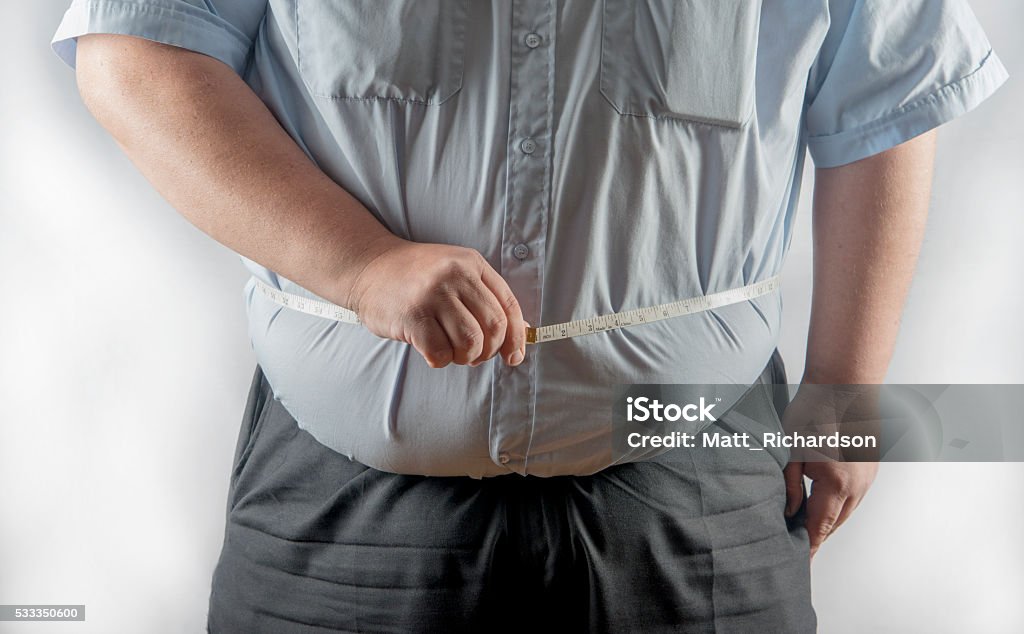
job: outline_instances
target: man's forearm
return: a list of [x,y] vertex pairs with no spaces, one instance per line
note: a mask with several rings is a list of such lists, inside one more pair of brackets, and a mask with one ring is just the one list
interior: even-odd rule
[[912,278],[923,237],[929,204],[935,143],[934,130],[877,155],[841,167],[816,170],[813,220],[814,274],[812,308],[804,381],[814,383],[881,383],[885,377],[895,343],[904,302]]
[[212,57],[138,38],[114,35],[88,35],[80,38],[77,63],[79,88],[85,104],[157,190],[194,225],[224,245],[328,299],[344,305],[354,277],[379,248],[398,240],[359,202],[313,164],[258,97],[232,69]]

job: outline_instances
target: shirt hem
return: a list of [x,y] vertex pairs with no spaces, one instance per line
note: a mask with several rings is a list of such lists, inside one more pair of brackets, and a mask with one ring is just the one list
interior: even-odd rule
[[807,139],[807,147],[817,168],[837,167],[880,153],[952,120],[972,110],[995,92],[1008,79],[1008,73],[995,52],[991,50],[974,71],[885,116],[858,128],[829,135],[812,136]]

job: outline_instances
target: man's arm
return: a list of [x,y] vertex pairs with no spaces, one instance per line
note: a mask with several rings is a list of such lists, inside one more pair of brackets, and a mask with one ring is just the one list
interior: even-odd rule
[[[846,384],[882,384],[892,355],[905,298],[911,282],[923,238],[930,198],[935,149],[935,129],[882,153],[839,167],[816,170],[813,217],[813,296],[805,370],[801,383]],[[807,475],[813,482],[807,509],[807,527],[810,535],[812,556],[827,536],[841,524],[857,506],[874,479],[879,464],[868,462],[791,462],[786,468],[788,514],[795,512],[802,498],[802,476]]]
[[879,154],[844,166],[816,170],[813,217],[813,268],[814,286],[804,381],[815,383],[880,383],[884,380],[894,347],[904,301],[912,279],[924,233],[930,198],[936,133],[935,129]]
[[450,245],[413,243],[393,235],[357,200],[314,165],[247,84],[228,66],[210,56],[132,36],[92,34],[79,38],[77,58],[77,85],[87,107],[157,190],[193,224],[219,242],[329,300],[352,309],[373,333],[413,344],[433,368],[453,363],[477,365],[500,351],[506,361],[517,365],[525,351],[525,324],[511,289],[476,250]]

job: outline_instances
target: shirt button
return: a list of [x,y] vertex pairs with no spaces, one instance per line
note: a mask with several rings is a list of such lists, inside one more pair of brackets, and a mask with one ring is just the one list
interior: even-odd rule
[[532,138],[528,138],[523,140],[521,144],[521,149],[524,153],[528,154],[532,154],[536,150],[537,146],[536,142]]
[[538,47],[542,42],[542,38],[536,33],[529,33],[524,37],[524,41],[527,46],[532,49]]
[[520,260],[524,260],[529,254],[529,247],[525,244],[521,243],[516,245],[513,250],[513,254],[516,258]]
[[504,452],[500,453],[499,454],[498,459],[501,464],[506,464],[510,461],[510,457],[508,453]]

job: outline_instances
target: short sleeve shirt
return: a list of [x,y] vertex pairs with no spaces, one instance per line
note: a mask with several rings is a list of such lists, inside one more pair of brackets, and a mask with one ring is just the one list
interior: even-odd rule
[[[226,63],[247,82],[316,165],[360,201],[393,233],[408,240],[460,245],[477,249],[509,283],[531,325],[565,322],[738,288],[779,274],[786,257],[806,154],[820,167],[837,167],[886,150],[975,108],[1008,77],[965,0],[74,0],[52,40],[55,51],[73,67],[77,35],[98,32],[129,34],[197,51]],[[469,476],[590,474],[628,458],[614,455],[611,418],[616,384],[750,384],[763,369],[778,341],[782,302],[779,291],[701,313],[530,346],[524,364],[510,368],[497,357],[476,367],[431,368],[408,344],[376,337],[367,330],[280,307],[255,290],[255,279],[295,294],[314,294],[244,256],[252,277],[244,290],[252,347],[275,393],[297,422],[322,443],[370,467],[402,473]]]

